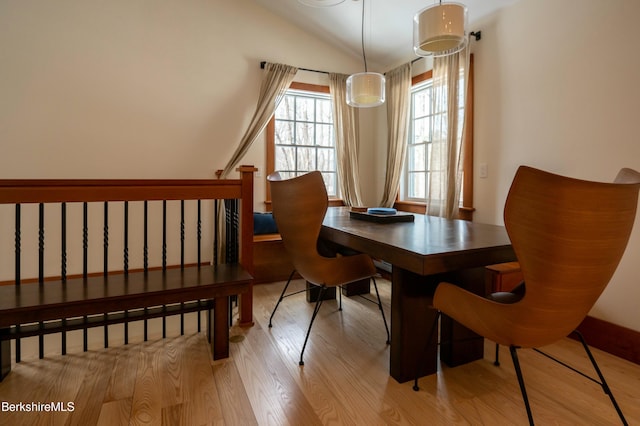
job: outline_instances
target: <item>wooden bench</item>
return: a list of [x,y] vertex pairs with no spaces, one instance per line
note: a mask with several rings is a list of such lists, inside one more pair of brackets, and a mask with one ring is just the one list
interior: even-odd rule
[[[104,346],[109,346],[108,325],[124,323],[125,344],[128,343],[128,322],[145,320],[145,341],[147,336],[146,319],[203,311],[207,312],[207,333],[214,359],[226,358],[229,352],[229,297],[240,294],[239,321],[241,325],[252,325],[253,215],[253,167],[242,166],[240,179],[210,180],[0,180],[0,206],[15,210],[15,224],[6,224],[6,209],[2,211],[0,242],[5,251],[10,238],[15,252],[14,279],[0,282],[0,380],[11,371],[11,339],[16,341],[16,362],[20,362],[20,338],[39,336],[40,358],[44,353],[43,335],[60,332],[62,353],[66,354],[66,333],[72,330],[84,329],[84,350],[87,350],[87,328],[104,326]],[[202,200],[239,200],[239,209],[229,208],[225,223],[227,256],[233,263],[216,265],[218,239],[212,242],[213,262],[203,262],[201,258],[202,237],[201,204]],[[68,253],[73,251],[67,241],[68,227],[80,225],[67,217],[67,203],[80,203],[83,207],[82,240],[83,272],[74,275],[68,274]],[[129,202],[144,202],[144,255],[143,268],[132,269],[129,264],[130,249]],[[88,205],[99,202],[103,215],[104,224],[98,239],[103,240],[103,249],[98,255],[103,258],[102,271],[88,271],[88,264],[95,259],[88,255],[89,244]],[[148,216],[148,201],[162,201],[162,266],[150,267],[148,255],[148,231],[152,220]],[[61,223],[60,230],[53,233],[55,242],[47,235],[47,246],[60,246],[60,276],[45,276],[45,261],[51,257],[45,255],[44,223],[50,223],[44,216],[45,206],[47,211],[61,209],[55,214]],[[167,266],[167,247],[172,233],[167,231],[167,222],[172,216],[167,211],[167,200],[180,202],[180,264]],[[197,235],[197,260],[188,264],[189,251],[185,249],[185,201],[197,202],[197,225],[193,225]],[[24,252],[23,246],[29,246],[22,236],[28,231],[26,224],[35,222],[24,217],[23,205],[35,203],[38,207],[37,229],[37,255]],[[121,270],[109,270],[110,241],[115,239],[112,229],[117,221],[122,222],[123,265]],[[25,264],[38,263],[38,277],[23,279]],[[110,204],[123,204],[124,218],[109,217]],[[217,206],[209,220],[212,229],[217,229]],[[9,225],[15,230],[9,236],[6,231]],[[198,332],[201,318],[198,314]]]

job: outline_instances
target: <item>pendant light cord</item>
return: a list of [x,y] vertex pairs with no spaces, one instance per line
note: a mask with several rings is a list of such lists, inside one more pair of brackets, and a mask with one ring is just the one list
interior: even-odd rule
[[366,72],[368,71],[367,67],[367,63],[365,51],[364,34],[364,30],[365,8],[365,0],[362,0],[362,6],[361,27],[361,37],[362,51],[364,63],[365,71]]

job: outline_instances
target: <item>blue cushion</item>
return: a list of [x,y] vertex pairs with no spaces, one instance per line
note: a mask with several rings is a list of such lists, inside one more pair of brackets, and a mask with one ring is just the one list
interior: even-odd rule
[[254,235],[279,233],[274,219],[272,213],[266,213],[254,212]]

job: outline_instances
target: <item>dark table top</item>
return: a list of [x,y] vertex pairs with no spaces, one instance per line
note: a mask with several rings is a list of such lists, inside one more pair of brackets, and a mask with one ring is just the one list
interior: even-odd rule
[[438,217],[416,214],[413,222],[377,223],[350,218],[348,207],[334,207],[328,209],[320,234],[321,238],[329,240],[386,261],[395,266],[423,275],[445,272],[516,260],[505,227],[459,220],[450,220]]

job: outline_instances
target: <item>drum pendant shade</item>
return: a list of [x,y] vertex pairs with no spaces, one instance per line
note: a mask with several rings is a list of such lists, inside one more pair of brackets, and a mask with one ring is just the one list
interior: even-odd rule
[[466,45],[467,41],[467,8],[463,4],[457,3],[439,3],[419,11],[414,17],[414,50],[417,56],[444,56],[456,53],[463,49]]

